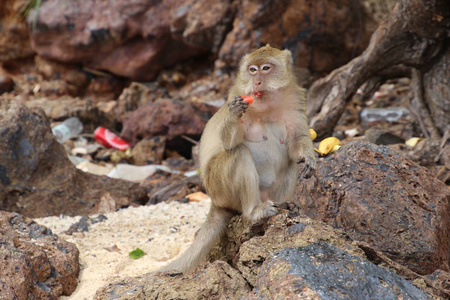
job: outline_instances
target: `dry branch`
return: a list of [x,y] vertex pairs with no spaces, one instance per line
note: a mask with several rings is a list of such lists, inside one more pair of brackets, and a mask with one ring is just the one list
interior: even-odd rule
[[340,68],[335,70],[327,76],[315,82],[311,88],[308,97],[308,116],[310,120],[310,126],[315,129],[320,138],[330,134],[345,108],[346,104],[361,85],[391,67],[401,64],[417,68],[421,68],[443,50],[444,40],[449,37],[450,27],[450,1],[446,0],[427,1],[423,0],[401,0],[394,7],[388,20],[375,31],[367,48],[362,54]]

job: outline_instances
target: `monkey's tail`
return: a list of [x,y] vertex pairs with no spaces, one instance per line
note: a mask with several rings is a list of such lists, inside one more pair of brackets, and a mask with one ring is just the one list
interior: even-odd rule
[[187,273],[193,270],[206,256],[222,235],[227,226],[229,220],[234,215],[231,211],[212,205],[206,220],[198,232],[193,242],[187,250],[178,258],[174,261],[158,270],[158,272],[177,271],[183,273]]

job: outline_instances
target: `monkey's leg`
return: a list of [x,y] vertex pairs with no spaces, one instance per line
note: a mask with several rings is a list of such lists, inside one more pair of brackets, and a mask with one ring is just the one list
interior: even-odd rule
[[268,200],[264,193],[260,193],[259,184],[259,176],[253,161],[251,153],[249,149],[242,144],[238,146],[223,152],[211,160],[209,167],[209,173],[204,179],[204,184],[214,203],[216,206],[230,208],[240,212],[247,218],[251,220],[258,220],[265,217],[275,215],[277,211],[272,201]]
[[295,190],[295,188],[298,176],[298,170],[297,166],[292,162],[287,169],[279,174],[277,181],[271,189],[269,195],[271,199],[278,203],[283,203],[292,200]]

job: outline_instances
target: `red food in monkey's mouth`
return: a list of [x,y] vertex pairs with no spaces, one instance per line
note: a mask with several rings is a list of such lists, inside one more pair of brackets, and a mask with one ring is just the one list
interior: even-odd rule
[[254,99],[252,96],[239,96],[244,100],[242,101],[248,102],[249,106],[250,105],[253,103]]
[[251,93],[257,97],[258,98],[262,98],[260,97],[264,94],[263,93],[262,91],[255,91]]

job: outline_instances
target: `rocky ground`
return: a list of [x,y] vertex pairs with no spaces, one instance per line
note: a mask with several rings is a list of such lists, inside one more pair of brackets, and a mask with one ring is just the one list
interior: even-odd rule
[[[249,224],[240,217],[233,218],[222,241],[209,255],[209,263],[189,275],[166,276],[150,273],[182,252],[190,243],[208,211],[210,200],[190,201],[187,196],[204,191],[197,175],[196,145],[207,121],[224,102],[239,56],[268,42],[275,47],[288,47],[293,50],[300,85],[308,88],[318,78],[347,62],[364,49],[377,24],[363,7],[369,1],[317,1],[307,5],[301,1],[266,1],[264,5],[253,1],[223,1],[213,9],[206,1],[179,1],[176,5],[139,0],[132,3],[116,1],[109,6],[103,1],[61,3],[55,0],[44,1],[35,20],[37,31],[31,31],[33,18],[16,17],[25,0],[6,0],[0,4],[0,122],[0,261],[4,262],[0,276],[0,299],[58,298],[83,299],[215,299],[239,297],[255,299],[300,295],[314,299],[336,299],[344,295],[354,298],[367,292],[370,299],[425,299],[448,299],[450,295],[450,189],[450,134],[448,130],[447,105],[437,110],[441,137],[426,135],[424,121],[411,106],[417,94],[410,70],[368,81],[348,101],[331,134],[342,141],[342,148],[330,155],[320,158],[314,178],[300,181],[293,202],[283,206],[277,216],[258,224]],[[70,117],[76,117],[83,123],[83,132],[61,144],[56,141],[51,129]],[[124,151],[106,147],[94,139],[94,130],[100,126],[106,127],[130,143],[130,148]],[[128,254],[137,247],[146,253],[134,261]],[[441,67],[438,79],[450,78]],[[147,168],[141,179],[134,176],[143,168]],[[119,167],[132,167],[133,171],[120,172]],[[405,143],[415,137],[417,144]]]

